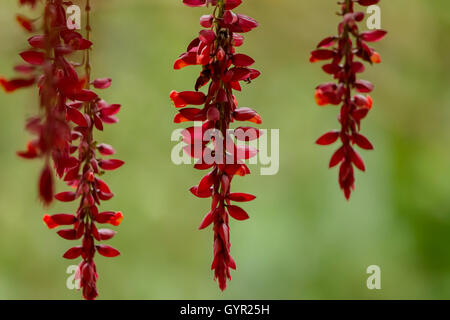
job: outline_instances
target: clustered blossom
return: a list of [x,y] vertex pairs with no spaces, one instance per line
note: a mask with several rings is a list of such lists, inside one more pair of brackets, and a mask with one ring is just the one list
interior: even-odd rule
[[[366,80],[357,79],[356,75],[364,71],[366,66],[356,58],[371,64],[381,62],[380,56],[374,49],[369,47],[367,43],[379,41],[386,35],[386,31],[378,30],[360,32],[357,23],[364,19],[364,12],[355,12],[354,7],[355,3],[366,6],[377,4],[380,0],[346,0],[341,3],[343,20],[338,26],[338,36],[327,37],[318,44],[317,49],[311,53],[310,62],[330,60],[332,61],[322,67],[325,72],[334,76],[338,83],[327,83],[319,85],[316,89],[315,96],[316,101],[319,106],[332,105],[342,105],[338,119],[341,125],[341,129],[328,132],[319,138],[316,143],[320,145],[330,145],[340,139],[343,145],[332,155],[329,165],[330,169],[340,164],[339,177],[339,184],[346,198],[349,199],[355,183],[354,174],[354,167],[365,172],[365,166],[363,160],[353,146],[356,145],[363,149],[372,150],[373,146],[366,137],[359,133],[361,120],[365,118],[372,107],[373,101],[369,94],[374,88],[373,84]],[[359,94],[351,95],[354,88]]]
[[[230,203],[252,201],[256,196],[244,193],[231,193],[230,185],[233,177],[246,175],[250,172],[244,161],[257,153],[248,145],[240,146],[229,136],[234,136],[237,140],[246,141],[257,139],[261,133],[259,129],[248,127],[239,127],[234,130],[229,128],[233,121],[246,121],[261,124],[261,117],[251,108],[238,107],[233,90],[241,91],[240,81],[249,83],[260,75],[259,71],[249,68],[255,61],[247,55],[235,53],[235,48],[241,46],[244,40],[242,34],[250,31],[258,26],[257,22],[250,17],[231,11],[241,4],[243,0],[183,0],[184,4],[191,7],[214,6],[213,15],[205,15],[201,17],[200,24],[204,28],[175,63],[174,68],[179,69],[191,65],[201,65],[202,70],[195,84],[195,91],[171,92],[170,96],[176,108],[180,108],[174,120],[175,124],[194,120],[202,123],[201,127],[188,127],[183,132],[183,139],[186,144],[184,151],[197,161],[194,168],[201,170],[212,170],[201,179],[199,184],[190,189],[192,194],[200,198],[212,198],[211,209],[204,218],[199,229],[204,229],[213,223],[214,239],[214,256],[211,268],[221,290],[226,290],[227,279],[231,280],[230,269],[236,269],[236,264],[230,254],[230,239],[229,216],[237,220],[246,220],[250,216],[240,207]],[[207,94],[202,93],[198,90],[209,83]],[[202,108],[185,107],[189,105],[202,106]]]
[[[90,9],[89,0],[86,0],[87,30],[86,39],[79,33],[67,28],[66,6],[71,4],[60,0],[45,0],[42,28],[35,28],[31,20],[23,18],[19,21],[30,21],[30,24],[20,22],[28,30],[42,30],[41,34],[32,36],[28,41],[31,48],[19,54],[27,64],[18,66],[16,70],[28,74],[28,78],[18,78],[10,80],[0,79],[0,82],[6,91],[11,92],[19,88],[32,85],[36,82],[39,88],[40,104],[40,114],[28,120],[26,128],[36,136],[28,145],[27,150],[18,153],[21,157],[28,158],[44,157],[45,161],[39,184],[41,198],[48,205],[54,197],[61,202],[69,202],[79,199],[80,203],[75,214],[64,214],[44,215],[43,219],[49,228],[71,225],[71,229],[58,230],[58,235],[67,240],[75,240],[82,239],[82,245],[71,248],[64,254],[64,258],[75,259],[81,256],[82,260],[76,274],[85,299],[95,299],[98,295],[96,286],[97,274],[94,259],[95,252],[107,257],[114,257],[120,254],[117,250],[107,245],[95,244],[95,240],[100,241],[111,239],[115,235],[114,231],[107,229],[97,229],[96,223],[103,224],[119,225],[123,217],[122,212],[99,212],[100,201],[112,199],[113,194],[106,183],[98,177],[106,170],[114,170],[123,165],[123,161],[116,159],[102,159],[101,156],[110,156],[116,152],[110,145],[97,143],[94,138],[94,129],[103,130],[103,124],[111,124],[119,121],[115,116],[120,110],[120,105],[107,103],[90,89],[91,85],[98,89],[106,89],[111,85],[111,79],[107,78],[90,81],[90,50],[92,43],[89,39],[90,34],[89,15]],[[72,187],[73,191],[59,193],[54,196],[52,172],[50,165],[50,157],[58,177]],[[77,52],[85,57],[80,65],[68,59]],[[29,4],[34,7],[37,1],[21,0],[21,4]],[[76,68],[84,66],[84,75],[80,76]]]
[[[75,158],[71,156],[70,144],[71,140],[71,123],[78,124],[83,124],[83,115],[76,109],[79,104],[75,101],[87,101],[96,95],[92,92],[84,89],[86,80],[78,77],[75,67],[67,58],[69,54],[90,48],[92,43],[84,38],[77,32],[67,29],[64,2],[57,0],[47,0],[43,10],[42,28],[35,26],[42,21],[38,19],[33,20],[23,16],[18,15],[17,20],[25,30],[30,32],[41,30],[42,34],[34,35],[28,39],[30,48],[20,53],[21,58],[25,61],[25,64],[19,64],[13,69],[24,75],[10,80],[0,77],[0,84],[6,92],[10,93],[18,89],[32,86],[36,83],[39,89],[40,105],[39,114],[28,119],[25,127],[34,137],[27,145],[26,151],[17,152],[18,156],[27,159],[44,158],[44,166],[41,172],[39,182],[39,195],[44,204],[48,205],[52,202],[54,194],[54,181],[50,163],[53,159],[53,165],[58,176],[62,178],[65,172],[75,165]],[[38,2],[31,0],[21,0],[20,4],[35,7]]]
[[[27,144],[27,150],[16,153],[23,158],[30,159],[41,157],[45,159],[39,182],[39,191],[41,200],[47,205],[52,201],[54,189],[52,172],[49,165],[49,158],[54,156],[55,165],[59,168],[58,172],[62,174],[65,169],[61,159],[62,155],[68,155],[65,151],[70,134],[70,129],[61,108],[54,107],[59,103],[53,84],[50,80],[53,64],[52,58],[58,54],[51,44],[44,40],[44,35],[29,38],[30,49],[20,53],[21,58],[27,63],[18,65],[13,69],[23,75],[10,80],[0,77],[0,84],[5,92],[9,93],[21,88],[29,87],[39,83],[41,113],[27,121],[26,128],[36,137]],[[55,19],[47,7],[44,13],[45,35],[47,39],[55,37],[51,19]],[[22,15],[16,15],[17,21],[24,30],[31,33],[36,29],[36,22]],[[37,0],[20,0],[20,5],[28,5],[35,9]]]

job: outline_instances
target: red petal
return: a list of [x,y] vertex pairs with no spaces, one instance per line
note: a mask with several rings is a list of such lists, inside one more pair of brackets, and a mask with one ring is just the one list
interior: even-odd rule
[[335,43],[336,39],[336,37],[328,37],[324,39],[317,45],[317,48],[325,47],[329,47],[333,45]]
[[102,117],[115,115],[116,114],[120,111],[121,107],[121,105],[119,104],[113,104],[111,105],[110,105],[101,109],[100,112]]
[[379,3],[380,0],[357,0],[358,3],[363,6],[368,6],[373,5]]
[[352,117],[356,120],[358,121],[366,117],[369,111],[369,109],[367,108],[360,108],[362,109],[358,109],[353,112],[352,113]]
[[45,55],[43,52],[33,51],[25,51],[21,53],[20,54],[20,55],[24,61],[33,65],[42,65],[45,59]]
[[335,74],[339,72],[342,68],[338,65],[333,63],[329,64],[325,64],[322,68],[326,73],[331,74]]
[[39,49],[45,49],[46,43],[46,39],[44,35],[37,35],[28,39],[28,43],[33,47]]
[[67,108],[67,113],[69,120],[70,120],[76,124],[81,127],[87,127],[88,125],[87,121],[84,115],[78,110],[74,108],[68,107]]
[[344,149],[345,148],[341,147],[334,153],[331,159],[329,164],[329,168],[331,168],[337,165],[343,160],[344,160],[345,153],[344,155]]
[[212,172],[209,173],[203,177],[199,184],[198,189],[198,193],[203,193],[209,190],[212,185],[213,185],[214,181],[214,176]]
[[258,113],[254,110],[249,108],[238,108],[233,112],[233,116],[236,120],[241,121],[248,121],[253,122],[257,124],[261,124],[262,122],[261,118]]
[[322,60],[328,60],[334,58],[335,54],[335,52],[330,50],[319,49],[312,52],[311,51],[311,56],[310,61],[313,62],[314,62]]
[[381,63],[381,57],[379,53],[377,52],[372,52],[374,53],[370,56],[370,60],[373,61],[371,62],[377,64]]
[[365,166],[363,161],[361,157],[355,150],[351,149],[350,153],[352,162],[353,162],[356,167],[362,171],[365,171]]
[[121,211],[117,212],[109,219],[108,223],[112,224],[110,225],[118,226],[120,225],[123,219],[123,215]]
[[364,136],[360,134],[356,133],[352,136],[354,143],[356,143],[360,148],[368,150],[373,150],[373,146],[369,140]]
[[201,30],[199,34],[199,38],[203,43],[208,44],[212,43],[216,38],[215,32],[212,30]]
[[55,197],[58,200],[62,202],[69,202],[73,201],[77,198],[77,194],[74,192],[63,192],[56,194]]
[[174,67],[175,70],[178,70],[187,66],[192,65],[196,65],[197,63],[197,53],[195,52],[189,52],[184,54],[175,62]]
[[114,170],[120,168],[124,163],[124,161],[117,159],[108,159],[106,160],[100,160],[99,163],[100,168],[104,169],[105,170]]
[[383,30],[372,30],[374,31],[370,31],[362,32],[360,35],[361,39],[368,42],[375,42],[380,40],[386,36],[387,32]]
[[59,225],[55,223],[50,215],[46,214],[43,216],[43,220],[45,224],[46,224],[49,229],[52,229],[57,227]]
[[249,217],[247,213],[241,208],[237,206],[232,205],[228,205],[230,206],[227,206],[228,214],[229,212],[230,216],[237,220],[242,221],[248,219],[249,219]]
[[232,72],[232,76],[230,80],[232,82],[240,81],[249,80],[252,73],[252,72],[250,69],[246,68],[240,68],[236,67],[229,70]]
[[97,148],[101,154],[106,156],[113,155],[115,152],[114,148],[111,146],[107,144],[102,143],[97,146]]
[[190,188],[190,192],[195,196],[199,198],[208,198],[212,196],[212,190],[210,189],[200,193],[198,191],[198,187],[196,186]]
[[17,15],[16,18],[17,21],[26,31],[31,32],[34,30],[34,29],[32,21],[28,18],[22,15]]
[[210,168],[214,165],[213,163],[209,164],[201,162],[200,161],[202,160],[199,160],[199,162],[197,162],[194,166],[195,169],[200,170],[206,170]]
[[206,228],[213,222],[214,218],[213,211],[211,211],[205,216],[202,222],[199,227],[199,230],[205,229]]
[[235,33],[233,35],[233,43],[235,47],[237,47],[241,46],[244,42],[244,37],[242,35]]
[[108,223],[112,225],[117,226],[121,223],[123,219],[123,216],[122,212],[121,212],[107,211],[109,212],[104,212],[100,213],[95,216],[95,220],[99,223]]
[[339,137],[340,133],[339,131],[331,131],[327,133],[326,133],[319,138],[316,142],[316,144],[321,145],[329,145],[335,142],[336,142]]
[[206,28],[210,28],[212,25],[214,18],[212,15],[203,15],[200,19],[200,23],[202,27]]
[[76,100],[80,101],[87,102],[91,101],[97,98],[99,96],[94,92],[86,89],[82,89],[81,91],[74,93],[69,93],[68,96],[71,100]]
[[9,93],[13,92],[18,89],[31,86],[36,82],[35,78],[25,79],[20,78],[16,79],[9,80],[9,81],[2,77],[0,77],[0,85],[4,90],[5,92]]
[[173,102],[175,106],[175,107],[180,108],[184,107],[188,105],[200,105],[204,104],[206,100],[206,95],[201,92],[191,91],[187,91],[181,92],[173,91],[170,93],[170,97]]
[[117,249],[116,249],[108,245],[97,245],[96,247],[99,254],[100,254],[106,257],[115,257],[121,254],[120,253]]
[[53,178],[52,173],[49,167],[45,166],[46,167],[42,170],[39,182],[39,192],[41,200],[43,201],[45,205],[47,205],[51,203],[53,199],[54,189]]
[[63,225],[70,225],[74,224],[77,220],[76,216],[75,216],[71,214],[61,214],[49,215],[47,214],[43,216],[43,220],[50,229],[52,229],[58,226]]
[[63,257],[67,259],[75,259],[79,257],[81,255],[82,251],[82,247],[80,246],[76,246],[71,248],[64,253]]
[[374,88],[373,84],[371,82],[364,80],[358,80],[356,81],[355,82],[355,86],[358,92],[364,93],[368,93],[372,91]]
[[63,229],[58,231],[57,234],[64,239],[69,240],[73,240],[77,239],[77,233],[75,229]]
[[94,115],[94,124],[97,129],[101,131],[103,131],[103,124],[101,119],[96,115]]
[[96,182],[99,189],[103,192],[107,193],[111,193],[111,191],[107,184],[102,180],[98,178],[96,178]]
[[112,238],[113,238],[116,233],[115,231],[108,229],[99,229],[98,232],[99,235],[101,240],[108,240]]
[[237,67],[248,67],[252,65],[255,61],[250,57],[244,54],[234,54],[232,58],[232,63]]
[[207,0],[183,0],[183,3],[188,6],[192,7],[196,7],[205,6]]
[[227,0],[225,3],[225,9],[228,10],[232,10],[237,7],[242,3],[242,0]]
[[100,89],[105,89],[111,86],[112,80],[111,78],[98,78],[100,79],[95,79],[92,84],[93,84],[95,88]]
[[231,193],[227,196],[229,200],[239,202],[246,202],[254,200],[257,197],[255,196],[250,194],[244,193]]

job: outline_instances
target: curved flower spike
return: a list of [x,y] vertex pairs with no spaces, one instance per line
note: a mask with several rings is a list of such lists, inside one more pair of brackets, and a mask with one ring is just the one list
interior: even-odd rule
[[[372,150],[373,146],[367,138],[359,133],[361,120],[365,118],[372,107],[373,102],[369,93],[373,91],[374,85],[366,80],[357,79],[357,75],[364,72],[365,68],[362,62],[366,62],[370,64],[382,62],[380,56],[374,49],[369,47],[367,43],[381,40],[387,33],[383,30],[376,30],[364,32],[359,32],[358,23],[364,19],[364,13],[354,11],[354,4],[358,3],[363,6],[368,6],[378,3],[380,0],[346,0],[340,4],[342,20],[338,28],[339,32],[337,36],[331,36],[324,39],[319,43],[316,50],[312,51],[310,59],[312,63],[322,61],[327,63],[321,68],[327,73],[333,76],[337,83],[325,83],[316,87],[315,96],[316,103],[320,106],[335,105],[342,105],[338,119],[342,129],[329,132],[321,136],[315,143],[322,145],[330,145],[340,140],[342,144],[333,154],[329,164],[330,168],[339,165],[339,183],[347,200],[350,198],[351,192],[355,189],[354,167],[365,172],[365,166],[361,157],[353,147],[357,146],[366,150]],[[352,95],[352,89],[361,94]]]
[[[211,225],[214,233],[213,260],[211,267],[221,290],[225,290],[227,283],[231,278],[230,269],[236,269],[236,265],[230,253],[230,235],[229,216],[240,221],[250,218],[247,212],[238,206],[230,204],[233,202],[246,202],[256,199],[253,195],[242,193],[231,193],[231,182],[235,176],[242,176],[251,173],[243,161],[255,155],[255,150],[237,147],[233,141],[227,144],[226,139],[232,132],[238,138],[251,137],[251,140],[257,139],[261,134],[259,130],[251,127],[243,127],[230,131],[230,124],[235,121],[247,121],[259,124],[263,121],[255,110],[248,108],[239,108],[232,90],[241,90],[241,82],[249,83],[260,75],[259,71],[248,68],[255,63],[251,57],[235,52],[237,47],[243,44],[243,38],[241,34],[249,31],[258,26],[257,22],[251,18],[231,11],[241,4],[242,0],[183,0],[184,4],[191,7],[214,6],[213,15],[201,16],[200,23],[203,28],[174,65],[174,69],[180,69],[192,65],[199,65],[202,69],[194,87],[196,91],[171,92],[170,97],[178,111],[173,122],[178,123],[192,121],[202,121],[201,127],[189,127],[183,131],[183,140],[186,144],[185,151],[192,157],[198,160],[194,167],[199,170],[212,170],[201,179],[199,184],[190,189],[192,194],[200,198],[211,198],[211,209],[205,216],[198,229],[203,229]],[[203,87],[209,85],[205,93],[198,91]],[[208,159],[208,154],[215,159]],[[203,106],[198,108],[189,106]]]

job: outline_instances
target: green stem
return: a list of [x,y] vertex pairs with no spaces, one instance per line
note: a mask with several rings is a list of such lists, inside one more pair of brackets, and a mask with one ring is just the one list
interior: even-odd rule
[[[85,9],[86,13],[86,38],[89,42],[90,40],[91,27],[90,22],[90,13],[91,9],[90,4],[90,0],[86,0],[86,5]],[[90,76],[91,72],[90,55],[90,48],[86,50],[86,54],[85,69],[87,81],[86,84],[86,89],[90,89]]]

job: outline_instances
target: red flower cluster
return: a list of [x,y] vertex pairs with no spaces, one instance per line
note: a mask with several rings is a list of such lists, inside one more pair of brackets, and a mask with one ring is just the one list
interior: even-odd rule
[[[67,29],[64,2],[59,0],[48,0],[44,8],[42,34],[36,35],[28,39],[29,49],[20,53],[21,58],[27,63],[15,66],[15,70],[26,75],[10,80],[0,78],[0,84],[6,92],[12,92],[20,88],[32,86],[37,82],[40,98],[40,114],[27,120],[26,129],[36,137],[29,142],[25,151],[18,152],[19,156],[27,159],[31,159],[40,157],[45,159],[45,164],[42,170],[39,182],[39,192],[41,200],[47,205],[53,200],[54,184],[49,162],[52,158],[55,169],[59,177],[76,164],[76,159],[71,156],[70,144],[71,140],[71,126],[70,121],[78,125],[84,124],[84,117],[78,110],[80,103],[73,103],[69,101],[88,101],[96,97],[96,94],[84,88],[86,79],[78,77],[75,67],[66,57],[76,51],[86,50],[91,47],[92,43],[84,38],[77,32]],[[19,15],[17,21],[28,31],[40,30],[33,25],[38,22]],[[21,1],[22,4],[36,5],[36,1]]]
[[[367,151],[374,148],[367,138],[359,133],[361,120],[365,118],[372,107],[372,98],[368,94],[375,88],[369,81],[357,79],[356,74],[364,72],[365,66],[355,58],[371,63],[381,63],[380,55],[366,43],[379,41],[386,35],[386,31],[379,30],[360,32],[357,23],[364,19],[364,12],[354,12],[354,2],[364,6],[376,5],[380,0],[346,0],[341,4],[343,21],[339,24],[338,36],[327,37],[318,44],[317,49],[311,53],[310,61],[314,62],[326,60],[331,60],[331,62],[323,66],[323,70],[334,77],[338,83],[327,83],[320,85],[316,88],[315,97],[318,106],[333,105],[342,105],[339,117],[341,129],[329,132],[320,137],[316,143],[320,145],[329,145],[335,142],[340,138],[342,145],[333,155],[329,164],[330,168],[340,164],[339,179],[340,186],[348,200],[354,187],[354,166],[362,171],[366,169],[361,157],[353,147],[354,144]],[[352,95],[352,89],[356,90],[360,94]]]
[[[81,200],[76,215],[68,214],[44,215],[43,219],[49,228],[71,224],[71,229],[58,230],[58,235],[65,239],[72,240],[82,239],[82,245],[71,248],[63,256],[68,259],[74,259],[81,256],[82,260],[76,275],[79,280],[85,299],[95,299],[98,295],[96,285],[97,276],[95,263],[93,259],[95,252],[107,257],[119,256],[118,250],[106,245],[95,245],[95,240],[99,241],[111,239],[116,232],[108,229],[97,229],[96,223],[119,225],[123,217],[121,212],[99,212],[98,207],[101,201],[109,200],[114,196],[106,183],[98,177],[106,170],[114,170],[123,165],[123,161],[115,159],[103,159],[99,157],[113,155],[115,150],[107,144],[97,144],[94,138],[94,129],[103,130],[103,123],[109,124],[119,122],[115,115],[120,111],[120,105],[107,103],[90,89],[91,85],[98,89],[107,89],[110,85],[112,80],[107,78],[90,81],[90,30],[89,17],[90,9],[89,0],[86,0],[87,30],[86,39],[79,33],[67,28],[66,7],[69,3],[62,0],[47,0],[44,8],[43,23],[43,33],[32,37],[28,41],[32,48],[19,54],[29,64],[17,66],[16,70],[30,74],[29,78],[8,80],[3,79],[1,83],[6,91],[11,92],[26,85],[32,85],[36,78],[39,89],[41,114],[27,121],[27,129],[37,137],[28,144],[27,150],[18,154],[22,157],[28,158],[44,157],[46,163],[41,175],[39,186],[42,200],[48,205],[53,198],[53,178],[49,163],[52,157],[56,174],[75,190],[59,193],[54,196],[58,201],[67,202]],[[75,52],[82,52],[84,56],[85,73],[81,78],[75,68],[83,65],[71,62],[68,57]],[[34,6],[37,1],[21,1]]]
[[[193,7],[214,5],[214,14],[201,17],[200,24],[204,28],[175,63],[174,68],[179,69],[191,65],[202,65],[202,71],[195,85],[195,91],[171,92],[170,97],[177,108],[181,108],[175,117],[174,122],[199,121],[203,123],[201,127],[189,127],[183,131],[184,142],[188,145],[184,149],[193,159],[198,159],[195,168],[201,170],[213,169],[202,178],[198,186],[193,187],[189,190],[198,198],[212,198],[211,210],[202,221],[199,229],[204,229],[213,223],[214,239],[214,259],[211,267],[222,291],[226,288],[227,279],[231,279],[230,268],[235,269],[236,265],[230,254],[230,239],[229,216],[239,220],[246,220],[250,216],[241,208],[230,202],[244,202],[256,199],[253,195],[242,193],[231,193],[230,185],[234,175],[243,176],[250,173],[244,161],[257,153],[248,146],[238,146],[229,136],[233,135],[239,140],[247,141],[259,138],[260,130],[248,127],[241,127],[234,130],[228,128],[233,121],[249,121],[257,124],[261,124],[261,117],[251,108],[238,108],[233,90],[241,91],[240,81],[249,82],[260,75],[259,71],[249,68],[255,62],[250,56],[235,53],[235,48],[243,44],[244,39],[241,33],[249,32],[258,26],[257,22],[251,18],[241,14],[237,14],[232,11],[241,4],[242,0],[183,0],[184,4]],[[207,94],[197,91],[202,87],[209,83]],[[203,105],[203,108],[184,108],[189,105]],[[247,138],[237,134],[237,131],[247,133]],[[207,155],[213,157],[214,161],[206,161]],[[209,136],[207,131],[214,131]]]

